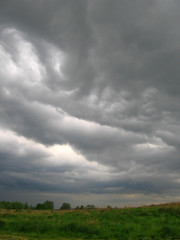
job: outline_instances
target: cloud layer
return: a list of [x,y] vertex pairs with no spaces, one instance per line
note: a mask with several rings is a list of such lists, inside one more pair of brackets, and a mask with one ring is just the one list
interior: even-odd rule
[[98,204],[114,204],[119,205],[178,200],[180,183],[179,175],[180,171],[179,155],[180,137],[180,109],[179,105],[180,97],[179,77],[180,73],[179,62],[180,50],[179,45],[180,35],[178,23],[180,19],[179,13],[180,5],[179,1],[151,0],[147,2],[142,0],[129,1],[125,0],[110,1],[106,0],[93,1],[85,0],[55,0],[51,1],[45,0],[39,1],[7,0],[0,3],[0,160],[0,188],[2,199],[11,199],[28,200],[31,193],[30,201],[40,200],[44,196],[51,198],[56,202],[66,200],[73,203],[93,201]]

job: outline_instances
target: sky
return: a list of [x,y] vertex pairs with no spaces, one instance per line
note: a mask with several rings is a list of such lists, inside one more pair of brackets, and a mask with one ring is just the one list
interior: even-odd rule
[[180,60],[180,31],[179,27],[180,17],[180,0],[175,0],[68,0],[0,0],[0,200],[26,202],[33,204],[47,200],[53,200],[57,209],[64,202],[69,202],[72,206],[92,204],[101,207],[109,205],[118,207],[167,202],[180,201]]

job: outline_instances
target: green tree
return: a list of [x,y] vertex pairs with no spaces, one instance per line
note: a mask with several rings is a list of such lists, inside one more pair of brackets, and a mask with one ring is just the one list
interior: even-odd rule
[[27,201],[24,205],[24,209],[28,209],[29,207]]
[[70,210],[71,209],[71,205],[69,203],[65,202],[64,202],[60,208],[62,210]]
[[53,210],[54,209],[54,205],[53,201],[49,201],[47,199],[44,203],[44,208],[47,210]]
[[108,204],[107,209],[111,209],[113,208],[109,205]]
[[49,201],[47,200],[43,203],[39,203],[36,205],[36,209],[39,210],[53,210],[54,209],[54,205],[53,201]]
[[40,203],[37,204],[35,209],[38,210],[44,210],[45,208],[44,204]]
[[25,204],[17,201],[11,202],[5,201],[1,201],[0,204],[0,208],[5,209],[16,209],[20,210],[22,209],[26,209],[28,208],[28,204],[26,202]]
[[87,204],[86,209],[96,209],[95,205],[88,205]]
[[30,204],[29,209],[34,210],[36,209],[36,207],[31,205]]
[[12,209],[19,209],[19,210],[24,208],[24,204],[20,202],[16,201],[14,202],[12,202]]

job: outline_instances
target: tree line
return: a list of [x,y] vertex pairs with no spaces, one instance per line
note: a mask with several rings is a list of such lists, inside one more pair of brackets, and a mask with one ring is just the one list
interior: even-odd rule
[[[29,205],[27,202],[23,203],[22,203],[18,201],[11,202],[7,201],[0,201],[0,209],[6,209],[23,210],[29,209],[36,210],[53,210],[54,208],[54,202],[52,201],[47,200],[43,203],[37,203],[36,206]],[[59,209],[62,210],[68,210],[72,209],[70,203],[64,202]],[[74,209],[80,209],[78,210],[87,209],[95,209],[97,208],[93,205],[89,205],[85,206],[81,205],[82,206],[78,206]]]

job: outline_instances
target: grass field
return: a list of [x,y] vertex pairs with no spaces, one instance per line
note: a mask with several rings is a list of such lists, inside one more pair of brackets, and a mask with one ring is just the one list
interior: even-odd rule
[[44,239],[51,240],[49,239],[65,240],[69,239],[73,240],[88,239],[131,240],[140,240],[161,239],[165,240],[176,239],[180,239],[180,203],[168,204],[155,206],[131,208],[117,209],[82,210],[60,211],[56,210],[50,211],[26,210],[18,211],[14,210],[0,210],[0,239],[14,240],[37,239]]

